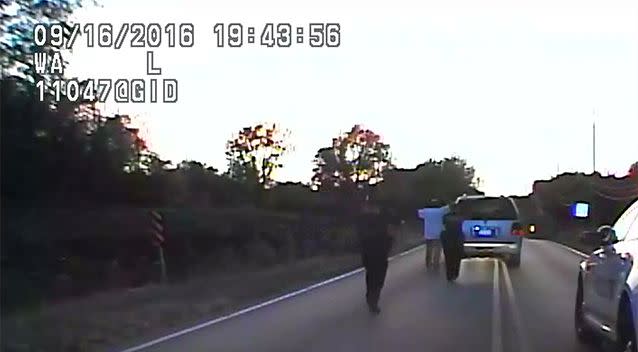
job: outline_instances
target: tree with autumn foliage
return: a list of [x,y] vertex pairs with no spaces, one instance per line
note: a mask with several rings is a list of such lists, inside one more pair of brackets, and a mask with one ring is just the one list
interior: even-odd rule
[[226,154],[228,162],[228,175],[232,178],[244,182],[260,185],[264,188],[270,188],[273,184],[273,180],[274,172],[283,166],[280,160],[290,147],[287,143],[287,139],[290,131],[278,128],[276,125],[259,124],[254,126],[241,129],[236,136],[231,139],[227,142],[227,147]]
[[319,149],[314,160],[315,165],[314,174],[312,179],[313,189],[327,191],[338,188],[345,190],[346,194],[350,191],[370,185],[376,184],[383,180],[384,171],[391,166],[390,153],[390,146],[382,141],[381,136],[373,131],[360,125],[354,125],[351,130],[333,139],[332,146]]

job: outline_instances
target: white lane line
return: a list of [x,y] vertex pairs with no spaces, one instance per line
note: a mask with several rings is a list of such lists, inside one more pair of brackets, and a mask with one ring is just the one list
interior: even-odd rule
[[493,291],[492,314],[492,345],[491,352],[502,352],[502,335],[501,312],[500,294],[499,279],[499,267],[498,262],[496,259],[495,262],[493,274]]
[[582,252],[558,242],[554,242],[563,248],[573,253],[574,254],[583,258],[585,258],[589,257],[588,255]]
[[521,352],[526,352],[530,351],[530,341],[528,337],[527,332],[524,328],[522,321],[520,312],[517,304],[513,287],[507,267],[502,261],[497,261],[503,268],[504,280],[513,316],[516,329],[518,333],[519,341],[518,345]]
[[[364,270],[362,267],[354,270],[307,287],[281,296],[270,300],[241,310],[197,325],[156,339],[121,351],[119,352],[136,352],[169,340],[222,322],[273,304],[302,294],[337,281],[341,280],[354,275]],[[417,250],[422,249],[424,245],[420,245],[416,247],[391,257],[388,259],[391,261],[395,259],[409,254]]]

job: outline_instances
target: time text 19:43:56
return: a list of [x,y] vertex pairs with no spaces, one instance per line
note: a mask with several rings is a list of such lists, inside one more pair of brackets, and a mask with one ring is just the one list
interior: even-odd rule
[[282,47],[290,47],[294,44],[298,45],[307,43],[312,47],[339,47],[341,44],[341,26],[337,23],[311,23],[306,26],[294,26],[289,23],[267,23],[260,28],[239,23],[232,23],[228,24],[218,23],[213,26],[214,37],[216,41],[216,46],[221,48],[226,46],[235,48],[245,46]]

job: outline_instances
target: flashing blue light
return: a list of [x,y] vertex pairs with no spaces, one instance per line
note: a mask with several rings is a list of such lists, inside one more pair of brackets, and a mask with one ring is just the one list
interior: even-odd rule
[[480,226],[477,225],[473,227],[474,231],[480,231]]
[[571,215],[576,218],[588,218],[589,216],[589,210],[590,206],[588,203],[582,202],[577,202],[572,204],[571,209]]

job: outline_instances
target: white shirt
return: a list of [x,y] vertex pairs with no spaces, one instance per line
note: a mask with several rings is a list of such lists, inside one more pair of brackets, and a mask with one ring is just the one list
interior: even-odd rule
[[444,228],[443,222],[443,218],[445,214],[449,213],[449,206],[437,208],[425,208],[418,210],[418,217],[424,220],[424,235],[425,239],[439,239],[440,235]]

